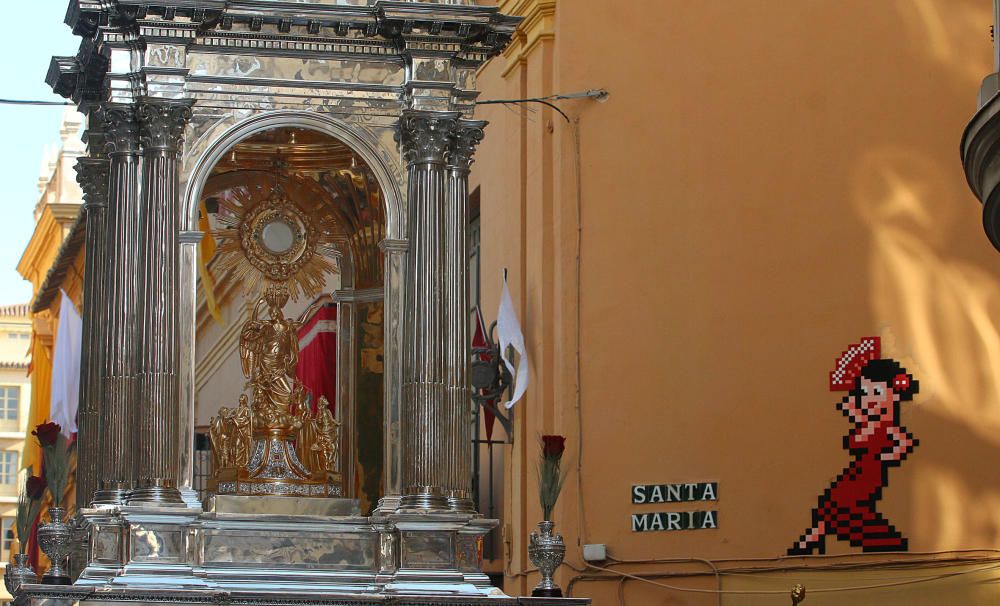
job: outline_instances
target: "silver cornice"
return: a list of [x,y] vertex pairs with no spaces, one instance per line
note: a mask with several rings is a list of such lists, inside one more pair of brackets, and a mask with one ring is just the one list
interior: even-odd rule
[[102,430],[100,425],[104,396],[103,383],[101,375],[106,363],[106,343],[98,337],[106,333],[107,327],[102,321],[107,303],[107,284],[102,273],[106,265],[107,207],[109,172],[109,160],[105,158],[83,157],[76,161],[77,180],[84,194],[87,225],[83,296],[83,318],[78,425],[79,426],[76,500],[77,510],[89,506],[103,472],[100,448]]
[[104,107],[107,152],[110,158],[107,221],[108,237],[102,274],[107,283],[107,304],[101,311],[100,324],[106,327],[104,348],[106,356],[102,375],[104,402],[101,408],[100,425],[102,431],[101,454],[103,469],[100,488],[94,498],[95,505],[117,505],[123,502],[134,481],[134,457],[121,455],[131,451],[132,427],[131,413],[136,409],[136,393],[134,379],[137,352],[136,329],[138,292],[139,214],[139,158],[138,127],[133,106],[110,104]]
[[143,220],[141,236],[142,248],[139,337],[142,343],[137,372],[139,395],[132,451],[138,459],[138,483],[129,500],[129,505],[183,503],[178,487],[178,441],[180,406],[178,375],[180,359],[178,348],[179,287],[179,205],[177,153],[183,144],[184,130],[192,114],[190,101],[145,100],[138,108],[137,115],[140,122],[143,165],[141,205]]

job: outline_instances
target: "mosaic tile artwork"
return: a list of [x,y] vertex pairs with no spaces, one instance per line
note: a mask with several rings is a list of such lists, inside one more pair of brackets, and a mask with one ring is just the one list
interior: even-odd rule
[[850,463],[820,496],[812,514],[812,525],[788,551],[788,555],[824,554],[827,536],[833,536],[867,552],[906,551],[908,541],[876,508],[888,481],[889,469],[900,465],[918,444],[918,440],[902,426],[900,417],[901,403],[912,399],[919,389],[919,383],[895,360],[881,357],[880,337],[865,337],[860,343],[851,345],[842,353],[830,375],[829,390],[849,392],[836,406],[853,423],[842,445],[852,456]]

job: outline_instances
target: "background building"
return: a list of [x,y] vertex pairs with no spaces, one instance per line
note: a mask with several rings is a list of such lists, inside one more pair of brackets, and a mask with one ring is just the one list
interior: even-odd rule
[[[18,469],[26,469],[37,475],[41,472],[41,457],[38,443],[27,432],[50,418],[53,360],[62,300],[60,290],[65,291],[78,310],[82,301],[83,264],[85,255],[83,244],[86,228],[85,215],[82,211],[82,193],[76,179],[75,162],[86,151],[80,139],[80,130],[83,124],[82,116],[72,111],[65,111],[62,120],[59,145],[53,146],[43,162],[38,182],[39,198],[34,209],[36,225],[17,267],[18,273],[32,284],[33,301],[24,307],[25,317],[21,341],[31,362],[25,365],[27,373],[24,381],[31,384],[23,390],[17,433],[11,434],[11,446],[20,452]],[[9,488],[10,517],[4,517],[4,559],[10,561],[7,527],[13,524],[16,502],[16,485]],[[45,554],[36,549],[32,553],[32,561],[38,561],[42,570],[49,565]],[[73,503],[75,483],[71,475],[66,502]],[[42,520],[48,507],[48,496],[42,510]]]
[[[39,198],[34,210],[36,227],[17,266],[18,271],[33,286],[31,366],[32,396],[28,427],[47,421],[49,415],[52,375],[52,364],[61,298],[57,296],[62,288],[79,308],[81,301],[84,251],[82,247],[85,227],[85,217],[82,213],[82,192],[76,180],[75,162],[86,152],[80,137],[80,130],[83,124],[82,116],[67,109],[60,130],[60,142],[43,162],[38,188]],[[22,467],[39,468],[39,449],[32,439],[26,443]]]
[[0,561],[8,563],[14,534],[13,529],[16,511],[18,471],[27,428],[31,386],[28,376],[28,354],[31,344],[31,322],[29,307],[25,305],[0,306],[0,526],[2,541]]
[[[995,559],[1000,535],[1000,474],[995,466],[1000,422],[1000,330],[1000,260],[982,233],[979,207],[968,190],[957,153],[959,137],[975,108],[975,90],[991,65],[991,3],[983,0],[692,3],[678,0],[500,0],[502,11],[526,17],[512,46],[479,72],[480,100],[517,100],[605,88],[609,98],[554,101],[568,118],[537,102],[479,106],[478,116],[491,122],[471,177],[480,190],[482,298],[489,322],[495,313],[504,267],[532,354],[532,380],[526,399],[516,407],[514,444],[506,448],[502,567],[508,593],[521,595],[538,582],[526,555],[527,536],[539,519],[535,469],[540,434],[568,435],[568,477],[554,518],[569,548],[560,584],[604,604],[786,604],[792,584],[843,589],[913,579],[938,579],[882,589],[810,594],[805,604],[984,604],[997,598]],[[909,554],[867,554],[831,539],[827,558],[782,558],[807,526],[818,496],[850,460],[840,443],[850,424],[834,407],[842,396],[826,389],[836,356],[865,335],[881,335],[885,354],[901,360],[920,382],[921,393],[903,407],[903,422],[921,441],[913,454],[891,473],[879,509],[909,540]],[[718,481],[717,503],[632,504],[633,485]],[[718,529],[633,533],[632,514],[717,509]],[[605,544],[610,558],[589,569],[581,557],[583,544]],[[623,579],[615,570],[646,577],[649,582]]]

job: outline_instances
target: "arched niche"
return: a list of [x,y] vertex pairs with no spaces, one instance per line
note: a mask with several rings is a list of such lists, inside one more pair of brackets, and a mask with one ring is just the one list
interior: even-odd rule
[[[391,369],[398,355],[401,337],[399,328],[401,276],[405,214],[399,185],[383,158],[388,150],[380,150],[369,133],[333,118],[309,113],[281,111],[258,115],[229,128],[206,146],[197,159],[189,158],[191,169],[184,198],[181,239],[183,296],[181,326],[187,338],[182,340],[181,385],[185,412],[182,452],[189,453],[182,469],[182,478],[190,483],[193,460],[191,455],[195,418],[198,328],[197,305],[198,246],[202,236],[198,221],[201,202],[208,190],[238,185],[242,177],[260,179],[260,171],[268,172],[266,165],[240,166],[240,151],[233,165],[233,152],[266,139],[271,133],[298,132],[311,140],[328,136],[348,149],[355,162],[365,167],[381,200],[381,229],[365,230],[363,247],[345,241],[340,259],[341,285],[329,294],[337,304],[338,346],[337,390],[338,410],[344,424],[343,461],[346,493],[374,504],[372,472],[379,474],[375,489],[381,494],[398,492],[398,456],[391,437],[398,433],[398,384]],[[382,376],[378,381],[378,402],[373,402],[372,377],[365,375],[375,357],[382,364]],[[330,195],[338,188],[335,182],[318,178],[313,184],[315,196]],[[375,320],[378,319],[382,350],[372,353],[371,340]],[[379,444],[362,444],[365,435],[372,436],[372,423],[377,421]],[[373,266],[372,246],[379,249],[377,272]],[[380,414],[374,415],[372,406],[380,406]],[[219,171],[229,163],[233,171]],[[377,448],[379,456],[372,457],[372,447]],[[234,389],[233,401],[240,393]]]

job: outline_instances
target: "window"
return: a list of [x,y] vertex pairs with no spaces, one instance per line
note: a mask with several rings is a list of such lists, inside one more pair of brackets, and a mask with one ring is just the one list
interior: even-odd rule
[[22,340],[29,340],[30,338],[30,333],[20,333],[18,337]]
[[19,416],[20,386],[0,386],[0,421],[8,420],[9,421],[17,421]]
[[14,518],[6,517],[2,519],[2,554],[0,554],[5,560],[9,559],[11,549],[14,537]]
[[7,485],[12,485],[16,484],[19,459],[19,453],[15,451],[0,451],[0,484]]

